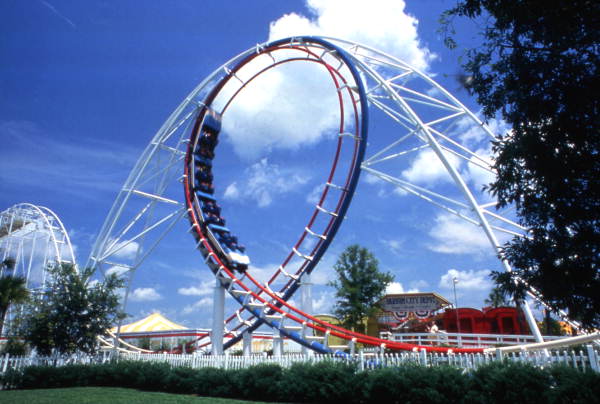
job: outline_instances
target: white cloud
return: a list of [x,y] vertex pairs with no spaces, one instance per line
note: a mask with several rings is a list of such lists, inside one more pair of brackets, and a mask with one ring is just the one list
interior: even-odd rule
[[324,292],[320,294],[319,299],[313,300],[312,307],[314,313],[327,313],[331,312],[335,302],[335,294],[332,292]]
[[225,199],[234,200],[238,199],[240,196],[240,192],[237,186],[237,182],[233,182],[225,189],[224,196]]
[[411,293],[415,293],[419,291],[417,287],[412,287],[408,290],[405,290],[401,282],[391,282],[387,287],[385,293],[388,294],[394,294]]
[[387,287],[385,293],[388,294],[398,294],[405,293],[405,291],[403,285],[399,282],[391,282]]
[[421,45],[418,37],[417,28],[418,22],[416,18],[405,13],[405,2],[401,0],[380,0],[373,2],[366,2],[362,0],[308,0],[307,5],[314,17],[309,18],[292,13],[285,15],[270,25],[270,40],[308,34],[330,36],[355,41],[375,48],[398,57],[419,69],[425,70],[433,57],[429,50]]
[[117,246],[111,249],[119,249],[111,256],[115,258],[126,259],[133,259],[136,255],[139,247],[139,243],[132,241],[133,242],[126,243],[124,242],[117,244]]
[[178,288],[178,293],[182,295],[189,296],[204,296],[212,294],[214,290],[215,282],[210,280],[202,282],[200,285],[193,285],[189,287]]
[[281,168],[275,164],[270,164],[265,157],[258,162],[254,164],[246,170],[245,175],[246,177],[244,181],[238,181],[231,184],[227,187],[224,197],[230,200],[236,200],[241,198],[245,200],[254,200],[259,207],[265,207],[270,206],[276,196],[285,194],[296,190],[298,186],[302,185],[308,182],[308,177],[298,173],[292,169],[286,168]]
[[154,301],[162,299],[162,296],[153,288],[136,288],[131,292],[130,297],[131,301],[138,302]]
[[[408,181],[417,184],[423,184],[432,185],[441,182],[448,182],[452,180],[445,166],[440,160],[433,150],[428,149],[420,152],[412,162],[410,167],[402,172],[402,177]],[[452,167],[458,169],[460,165],[460,159],[456,156],[449,153],[445,153],[446,158]]]
[[205,297],[194,303],[190,305],[186,305],[182,310],[183,314],[190,314],[196,311],[204,309],[212,309],[212,307],[213,299],[209,297]]
[[451,254],[471,254],[480,255],[493,253],[490,242],[481,228],[470,223],[453,214],[440,214],[436,217],[434,226],[430,230],[429,235],[436,241],[428,246],[430,250],[437,252]]
[[390,239],[385,239],[381,240],[382,244],[386,246],[388,250],[389,250],[395,254],[400,254],[402,250],[404,244],[404,240]]
[[447,273],[441,276],[439,284],[439,288],[449,289],[453,289],[453,280],[455,277],[458,281],[456,285],[457,289],[475,291],[488,291],[492,286],[492,282],[489,277],[491,270],[481,270],[477,271],[473,270],[465,271],[461,271],[454,269],[449,269]]
[[127,272],[129,269],[125,267],[117,266],[111,266],[110,268],[105,271],[107,272],[105,272],[107,276],[114,274],[115,274],[118,276],[120,276]]
[[324,184],[320,184],[316,186],[315,186],[311,192],[307,195],[306,199],[307,203],[311,204],[312,205],[316,205],[319,201],[325,186]]
[[[477,190],[481,190],[483,186],[495,181],[495,175],[494,171],[491,171],[492,158],[490,148],[486,149],[480,149],[475,152],[481,159],[478,159],[472,156],[466,167],[466,171],[463,175],[468,181],[472,182],[474,186]],[[484,168],[482,167],[489,167],[489,170]]]
[[[328,71],[320,65],[314,63],[294,62],[281,65],[262,73],[239,93],[225,114],[223,124],[225,136],[232,144],[236,153],[246,159],[254,159],[268,154],[271,150],[280,149],[293,150],[301,146],[316,144],[324,138],[335,135],[339,119],[339,112],[337,94]],[[371,46],[398,57],[420,69],[427,70],[428,64],[434,57],[429,50],[421,45],[417,33],[417,20],[404,12],[405,4],[402,0],[382,0],[370,3],[359,0],[337,0],[333,1],[307,0],[307,6],[312,16],[305,16],[293,13],[284,15],[270,24],[269,40],[308,34],[330,36],[352,40]],[[242,68],[236,75],[246,81],[260,70],[273,62],[268,56],[259,56]],[[221,103],[237,90],[240,84],[234,79],[226,85],[216,103]]]

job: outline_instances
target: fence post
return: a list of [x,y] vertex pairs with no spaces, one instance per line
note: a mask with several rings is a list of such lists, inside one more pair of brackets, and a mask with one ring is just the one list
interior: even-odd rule
[[598,372],[600,372],[600,367],[599,365],[597,356],[591,344],[587,344],[586,346],[589,362],[590,360],[590,365],[593,371]]
[[7,369],[9,360],[9,353],[6,353],[5,357],[4,358],[4,363],[2,369],[2,373],[5,373]]
[[426,366],[427,366],[427,352],[425,348],[422,348],[420,352],[420,359],[419,361],[421,365]]
[[496,351],[496,361],[501,362],[502,362],[503,358],[503,354],[501,349],[499,348],[497,348]]
[[364,371],[365,367],[364,366],[364,354],[363,349],[360,349],[359,352],[360,370],[360,371]]

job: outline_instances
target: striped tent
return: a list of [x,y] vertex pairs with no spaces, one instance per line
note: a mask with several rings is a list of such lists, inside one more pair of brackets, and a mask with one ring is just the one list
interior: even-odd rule
[[[121,326],[121,333],[138,333],[149,332],[164,331],[183,330],[187,330],[188,328],[168,320],[159,313],[153,313],[147,317],[133,323]],[[113,327],[110,332],[117,333],[117,327]]]

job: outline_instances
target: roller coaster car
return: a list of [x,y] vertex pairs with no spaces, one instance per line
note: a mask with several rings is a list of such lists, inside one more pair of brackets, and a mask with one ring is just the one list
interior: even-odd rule
[[208,213],[212,213],[216,215],[220,216],[221,209],[217,203],[213,201],[209,200],[202,200],[202,203],[201,208],[203,212]]
[[203,167],[208,168],[212,167],[212,160],[208,158],[201,156],[196,152],[194,153],[195,155],[194,162],[197,168],[198,167]]
[[198,182],[195,188],[196,191],[199,191],[203,193],[211,195],[214,194],[214,187],[211,183],[207,182]]
[[215,111],[208,109],[204,117],[202,128],[203,131],[211,132],[215,134],[215,135],[219,133],[221,129],[221,115]]
[[225,226],[225,220],[221,217],[210,212],[206,214],[205,215],[205,221],[210,224],[211,223],[220,226]]
[[215,153],[214,155],[214,151],[206,147],[201,147],[197,152],[197,154],[201,157],[202,157],[206,158],[210,160],[214,159]]
[[202,167],[202,168],[196,171],[195,176],[200,182],[207,182],[211,183],[213,180],[213,176],[210,170],[206,169],[206,167]]
[[212,242],[211,244],[215,247],[215,251],[221,260],[227,263],[229,267],[241,273],[246,271],[250,262],[249,258],[244,252],[238,248],[233,248],[229,245],[229,241],[232,237],[229,231],[226,227],[221,226],[210,223],[204,225],[207,231],[208,237]]
[[206,147],[212,150],[214,150],[214,149],[218,143],[218,139],[217,134],[210,132],[206,131],[202,131],[201,135],[199,139],[199,144],[204,147]]

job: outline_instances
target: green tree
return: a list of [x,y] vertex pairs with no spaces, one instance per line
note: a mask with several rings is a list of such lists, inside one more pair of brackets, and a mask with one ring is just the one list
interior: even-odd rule
[[93,269],[85,269],[78,274],[74,265],[65,263],[48,268],[49,278],[48,285],[40,296],[36,296],[23,320],[23,336],[41,355],[48,355],[54,352],[61,354],[72,353],[78,351],[93,353],[97,350],[97,336],[104,334],[123,315],[120,311],[119,297],[116,292],[123,285],[123,281],[114,275],[108,276],[101,282],[92,281]]
[[528,229],[528,237],[516,237],[504,246],[501,255],[510,262],[515,270],[511,273],[493,273],[494,279],[512,295],[519,299],[523,298],[527,284],[538,290],[553,310],[566,309],[571,318],[580,320],[586,328],[600,328],[600,187],[598,181],[600,177],[600,104],[597,90],[600,86],[599,62],[600,31],[599,26],[600,2],[588,0],[559,1],[555,0],[462,0],[442,17],[449,36],[446,41],[451,47],[457,45],[452,37],[453,19],[465,17],[480,23],[482,44],[467,52],[464,67],[470,78],[468,87],[477,97],[488,119],[499,115],[513,127],[494,144],[496,179],[488,188],[499,200],[499,209],[514,203],[521,224]]
[[341,254],[333,268],[337,275],[337,280],[329,282],[329,286],[333,286],[336,290],[337,300],[334,309],[334,314],[341,319],[343,325],[356,331],[364,332],[364,322],[365,318],[375,313],[377,301],[381,299],[389,283],[393,281],[393,274],[379,272],[378,261],[369,250],[358,245],[351,245]]
[[506,293],[505,293],[501,287],[497,286],[490,291],[489,297],[484,300],[485,304],[494,308],[498,307],[502,307],[511,306],[512,304]]
[[15,265],[15,260],[11,258],[7,258],[0,264],[3,275],[0,278],[0,334],[2,333],[6,316],[11,305],[16,305],[25,303],[29,297],[29,292],[26,286],[26,282],[25,278],[8,273],[13,270]]

